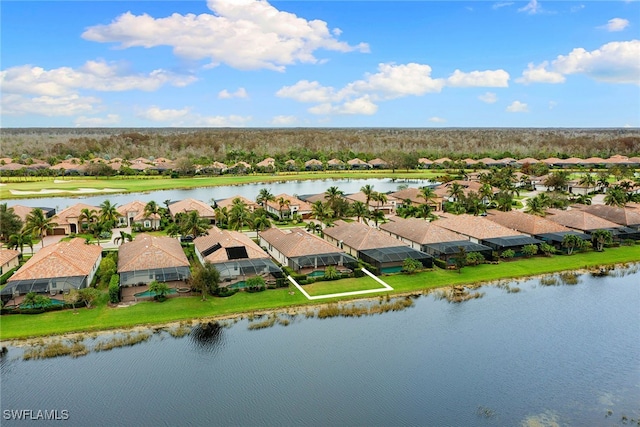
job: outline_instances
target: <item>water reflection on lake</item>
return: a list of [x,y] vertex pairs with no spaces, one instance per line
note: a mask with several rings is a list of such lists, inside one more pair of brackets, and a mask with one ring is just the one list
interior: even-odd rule
[[419,187],[435,184],[427,180],[360,179],[322,179],[320,180],[296,181],[288,181],[234,185],[224,185],[216,187],[205,187],[170,190],[161,190],[142,193],[114,194],[104,193],[96,196],[60,197],[42,197],[35,199],[6,199],[1,201],[9,206],[16,205],[39,207],[57,207],[57,211],[80,202],[95,206],[99,205],[107,199],[120,205],[136,200],[147,202],[153,200],[160,204],[167,200],[175,201],[190,198],[201,200],[207,203],[212,200],[220,200],[239,195],[254,201],[261,189],[266,188],[275,195],[285,193],[298,196],[322,193],[332,186],[336,186],[346,194],[356,193],[366,184],[372,185],[374,190],[386,193],[392,191],[397,191],[399,186],[404,184],[414,187]]
[[228,321],[226,327],[204,324],[181,339],[162,332],[143,344],[76,358],[21,361],[21,349],[12,347],[0,361],[3,409],[67,409],[71,415],[67,425],[318,425],[476,425],[480,426],[551,425],[621,425],[623,415],[629,421],[640,419],[640,312],[640,273],[633,272],[622,277],[581,276],[578,285],[543,286],[535,279],[513,284],[522,290],[511,294],[503,287],[484,287],[485,297],[456,305],[428,296],[417,298],[414,306],[402,311],[359,318],[311,319],[300,313],[286,327],[279,324],[267,329],[249,330],[248,320]]

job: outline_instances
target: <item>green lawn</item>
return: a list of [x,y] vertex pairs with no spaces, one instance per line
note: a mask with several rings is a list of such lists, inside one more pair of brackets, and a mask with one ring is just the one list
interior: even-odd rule
[[[175,321],[229,315],[271,309],[313,304],[292,286],[286,288],[256,293],[240,292],[229,298],[210,298],[204,302],[198,297],[188,297],[172,298],[163,303],[145,302],[126,308],[113,308],[103,305],[91,309],[81,308],[75,313],[71,310],[57,311],[34,315],[5,315],[0,318],[0,340],[17,339],[79,331],[89,331],[165,323]],[[640,245],[630,247],[610,248],[601,253],[591,252],[569,256],[539,257],[495,264],[486,264],[475,267],[465,267],[460,274],[456,271],[436,269],[412,275],[397,275],[381,276],[383,280],[395,289],[392,293],[411,292],[450,285],[479,283],[501,279],[524,277],[564,270],[570,270],[601,265],[640,261]],[[376,284],[369,276],[362,278],[328,282],[318,282],[304,287],[307,292],[317,295],[374,288]],[[353,299],[358,297],[344,297],[339,299]]]

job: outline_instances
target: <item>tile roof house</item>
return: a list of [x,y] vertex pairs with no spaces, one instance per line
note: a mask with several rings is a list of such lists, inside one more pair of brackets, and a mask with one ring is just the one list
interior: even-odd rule
[[335,158],[328,160],[327,163],[327,168],[330,169],[343,169],[345,168],[345,164],[342,160]]
[[3,300],[14,299],[29,292],[48,293],[53,296],[71,289],[81,289],[90,285],[96,273],[102,258],[102,248],[97,245],[87,245],[85,240],[81,238],[75,238],[69,241],[62,241],[45,247],[36,252],[23,266],[8,279],[7,284],[1,292]]
[[[422,197],[420,189],[413,187],[409,187],[398,191],[389,193],[389,196],[393,196],[395,198],[400,202],[397,203],[402,203],[407,199],[411,200],[413,206],[418,206],[423,204],[427,201]],[[429,205],[433,210],[438,211],[442,210],[443,197],[436,195],[429,200]]]
[[[369,202],[369,210],[372,211],[377,210],[381,210],[387,214],[395,212],[399,200],[389,194],[387,197],[387,202],[381,205],[380,203],[374,200],[370,199]],[[362,191],[344,196],[351,203],[359,201],[366,204],[366,195]]]
[[309,272],[327,266],[335,266],[339,268],[351,267],[357,264],[356,260],[339,248],[317,236],[299,228],[284,230],[276,228],[270,228],[259,233],[260,245],[266,248],[269,254],[282,265],[287,266],[297,272]]
[[547,217],[550,220],[570,228],[588,233],[601,229],[614,229],[622,227],[620,225],[584,211],[576,209],[566,210],[549,209]]
[[261,161],[256,164],[256,167],[259,168],[267,169],[271,169],[275,168],[275,159],[271,157],[268,157]]
[[120,215],[118,222],[118,226],[129,226],[138,225],[143,228],[156,230],[160,227],[161,217],[159,214],[145,214],[146,203],[136,200],[117,207],[117,210]]
[[216,207],[221,208],[226,208],[230,210],[233,204],[234,200],[238,199],[242,201],[250,212],[254,212],[256,209],[260,208],[260,205],[256,203],[256,202],[239,195],[221,200],[216,202]]
[[579,209],[583,211],[612,222],[616,224],[640,230],[640,211],[630,208],[596,204],[592,205],[575,205],[575,209]]
[[201,263],[209,262],[217,268],[220,273],[221,285],[228,286],[255,276],[263,276],[267,282],[275,282],[275,278],[282,277],[281,270],[273,262],[268,254],[250,238],[242,232],[222,230],[214,226],[209,230],[207,234],[199,237],[194,240],[197,256]]
[[320,160],[314,159],[312,159],[304,163],[305,170],[309,171],[310,170],[322,170],[323,168],[323,164]]
[[[10,207],[14,210],[12,211],[25,223],[28,215],[36,208],[32,207],[20,205],[14,205]],[[43,212],[47,218],[52,218],[55,214],[55,208],[39,207]]]
[[83,209],[94,210],[97,214],[101,209],[98,207],[82,203],[77,203],[59,212],[51,218],[53,222],[57,223],[57,225],[53,230],[53,235],[67,235],[81,232],[81,225],[79,221],[80,216]]
[[148,284],[155,280],[161,282],[168,282],[183,281],[190,277],[190,264],[178,240],[174,238],[150,235],[143,233],[137,235],[133,241],[122,244],[119,250],[117,271],[120,276],[120,287]]
[[350,169],[368,169],[372,168],[372,165],[358,158],[355,158],[350,160],[346,163],[349,165]]
[[387,169],[388,167],[388,162],[380,158],[376,158],[371,160],[367,162],[373,169]]
[[171,216],[175,218],[178,213],[188,213],[192,211],[197,211],[200,217],[208,219],[211,223],[215,223],[215,212],[213,208],[207,204],[199,200],[188,198],[183,200],[173,203],[168,206]]
[[558,233],[570,231],[570,229],[558,223],[542,217],[525,213],[520,211],[511,211],[505,212],[495,211],[491,211],[486,218],[501,225],[510,229],[525,233],[533,237],[544,234],[551,233]]
[[[300,214],[304,220],[310,217],[312,210],[311,204],[296,197],[283,193],[282,193],[274,196],[274,200],[267,202],[265,209],[268,213],[272,213],[282,219],[290,217],[294,214]],[[280,205],[280,199],[287,202],[286,204]]]
[[334,226],[324,229],[324,236],[327,241],[343,249],[352,256],[360,258],[373,265],[380,271],[395,270],[403,265],[404,259],[409,258],[419,260],[426,267],[430,268],[432,264],[432,257],[403,243],[399,240],[382,231],[368,225],[357,222],[348,223],[340,220],[335,222]]
[[8,249],[0,249],[0,275],[4,275],[9,271],[19,265],[19,260],[20,252],[16,250]]

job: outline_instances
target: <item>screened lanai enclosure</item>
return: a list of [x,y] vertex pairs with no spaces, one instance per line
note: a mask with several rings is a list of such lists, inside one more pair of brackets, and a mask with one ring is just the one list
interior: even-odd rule
[[275,279],[285,277],[281,270],[271,259],[266,258],[254,259],[246,258],[244,259],[238,259],[220,263],[212,264],[220,272],[220,285],[223,286],[227,283],[237,280],[244,280],[256,276],[261,276],[267,278],[270,276]]
[[359,256],[362,261],[372,265],[381,273],[393,273],[400,272],[402,268],[405,259],[410,258],[419,261],[426,268],[431,268],[433,265],[433,257],[426,253],[419,251],[407,246],[399,246],[397,247],[387,247],[363,250],[359,251]]
[[182,266],[180,267],[167,267],[152,269],[136,270],[120,272],[120,286],[123,287],[143,285],[146,285],[154,281],[165,282],[184,281],[190,277],[190,270],[189,266]]
[[73,276],[72,277],[44,278],[9,281],[5,287],[0,291],[0,295],[3,301],[7,301],[13,298],[32,292],[40,294],[48,294],[52,296],[74,289],[80,289],[86,287],[87,276]]
[[510,236],[485,239],[482,241],[484,245],[491,247],[495,251],[501,253],[506,250],[513,250],[516,256],[518,257],[523,255],[522,250],[524,246],[531,245],[538,245],[544,242],[540,240],[526,235],[518,235],[514,236]]
[[483,255],[485,259],[491,260],[492,254],[492,248],[484,245],[472,242],[468,240],[463,240],[461,241],[456,241],[435,243],[424,245],[423,248],[425,252],[450,264],[454,264],[454,258],[460,253],[461,247],[466,253],[477,252]]
[[329,266],[335,266],[339,270],[344,268],[352,270],[357,267],[358,262],[354,257],[342,252],[334,252],[330,253],[309,255],[289,258],[289,267],[298,272],[305,269],[317,269]]

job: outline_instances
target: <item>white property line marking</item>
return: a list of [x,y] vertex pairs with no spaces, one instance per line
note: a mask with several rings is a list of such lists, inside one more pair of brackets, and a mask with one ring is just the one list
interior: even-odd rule
[[391,291],[394,289],[383,281],[364,268],[361,268],[363,272],[381,284],[383,288],[372,289],[360,291],[356,291],[323,295],[315,296],[310,296],[290,275],[286,278],[308,299],[313,300],[331,298],[346,296],[350,296],[357,295],[373,293],[384,291]]

